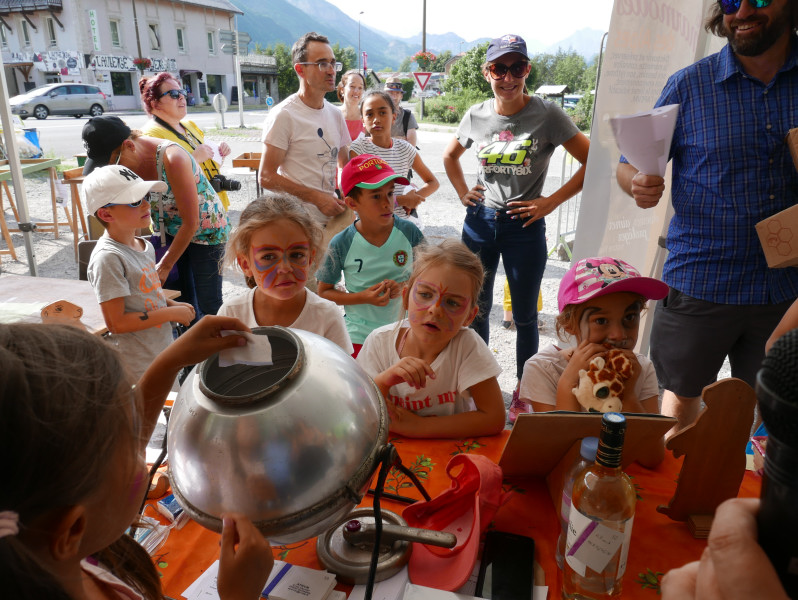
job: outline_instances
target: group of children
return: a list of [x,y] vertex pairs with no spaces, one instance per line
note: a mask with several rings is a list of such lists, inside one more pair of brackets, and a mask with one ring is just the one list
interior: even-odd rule
[[[9,463],[9,484],[0,490],[0,569],[13,597],[158,597],[159,582],[148,556],[123,534],[138,512],[148,479],[140,456],[178,371],[245,340],[240,336],[222,336],[222,331],[272,325],[301,328],[326,337],[351,354],[376,383],[386,401],[393,433],[418,437],[472,437],[496,434],[505,427],[505,407],[497,379],[501,369],[491,351],[469,326],[479,311],[477,302],[484,275],[480,259],[456,239],[428,245],[416,225],[395,216],[395,185],[408,185],[408,179],[375,154],[355,155],[342,171],[341,184],[348,204],[359,218],[331,241],[326,257],[321,230],[300,201],[284,194],[257,199],[246,207],[228,243],[224,263],[241,269],[251,290],[224,303],[218,316],[204,317],[173,342],[170,323],[190,323],[195,316],[189,304],[166,300],[155,270],[153,246],[135,233],[150,224],[149,196],[162,190],[162,183],[145,181],[121,165],[96,168],[83,183],[89,207],[107,229],[90,261],[89,274],[118,353],[97,337],[66,326],[0,325],[0,440],[6,456],[20,457]],[[560,283],[558,329],[576,342],[572,349],[553,346],[528,359],[521,384],[521,397],[536,410],[581,410],[572,393],[580,369],[609,348],[619,349],[631,360],[633,374],[623,399],[623,411],[657,412],[656,376],[649,360],[633,351],[646,301],[663,297],[668,288],[658,280],[642,277],[630,264],[607,257],[577,261]],[[272,564],[271,548],[246,517],[225,514],[218,590],[223,599],[258,597]],[[318,295],[306,287],[316,271]],[[384,99],[374,93],[374,109],[382,112]],[[404,196],[422,196],[435,184]],[[343,273],[346,290],[336,287]],[[375,128],[374,145],[383,139]]]

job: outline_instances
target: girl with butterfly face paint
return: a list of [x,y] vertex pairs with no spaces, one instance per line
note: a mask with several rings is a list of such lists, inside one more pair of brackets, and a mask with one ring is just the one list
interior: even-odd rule
[[238,267],[245,275],[250,291],[224,303],[218,314],[237,317],[251,327],[276,325],[306,330],[328,338],[350,354],[353,350],[340,309],[333,303],[320,297],[304,286],[313,274],[322,238],[322,231],[300,201],[288,194],[256,199],[242,213],[238,227],[232,233],[226,249],[225,264]]

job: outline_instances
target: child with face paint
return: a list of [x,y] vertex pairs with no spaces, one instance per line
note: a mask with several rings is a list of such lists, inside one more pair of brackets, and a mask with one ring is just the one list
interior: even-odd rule
[[[135,386],[117,351],[100,338],[68,325],[16,324],[0,326],[0,452],[9,484],[0,487],[0,577],[5,598],[86,599],[163,599],[159,575],[148,553],[125,532],[133,524],[149,486],[143,451],[179,369],[201,361],[222,350],[247,343],[240,335],[221,337],[222,330],[249,331],[239,320],[207,315],[158,355]],[[222,600],[258,598],[273,565],[271,546],[249,520],[241,515],[224,514],[221,542],[218,590]]]
[[227,244],[224,265],[239,267],[246,277],[250,291],[224,302],[217,314],[237,317],[249,327],[277,325],[309,331],[327,338],[351,354],[353,349],[341,311],[333,302],[324,299],[305,287],[309,277],[312,273],[322,240],[322,229],[310,215],[301,201],[286,193],[257,199],[248,205],[241,214],[238,227],[234,229]]
[[501,369],[492,353],[476,332],[468,327],[478,312],[477,300],[484,274],[481,262],[460,240],[449,239],[436,246],[422,246],[417,249],[413,272],[402,293],[403,307],[407,315],[405,320],[379,328],[367,337],[357,361],[373,379],[385,398],[391,420],[390,431],[409,437],[458,437],[492,435],[501,431],[505,423],[505,409],[497,378]]
[[[346,325],[355,349],[353,356],[357,356],[366,337],[377,328],[393,322],[399,317],[401,288],[411,272],[413,261],[413,248],[424,241],[423,234],[414,224],[406,220],[394,217],[394,183],[408,185],[408,180],[395,172],[384,159],[369,154],[362,154],[351,159],[341,172],[341,188],[348,206],[357,213],[358,219],[334,237],[330,242],[328,254],[324,264],[317,273],[319,295],[340,305],[346,306]],[[345,291],[335,287],[344,275]]]
[[[520,398],[536,412],[555,410],[583,411],[572,391],[578,384],[579,370],[588,368],[590,360],[614,348],[622,350],[633,364],[632,378],[626,382],[622,396],[623,412],[636,413],[658,413],[658,383],[653,364],[646,356],[633,352],[637,341],[641,313],[646,307],[646,300],[657,300],[667,296],[668,286],[659,280],[642,276],[634,267],[622,260],[609,257],[596,257],[578,260],[561,280],[558,297],[559,314],[555,325],[561,340],[563,331],[574,338],[577,346],[566,349],[553,345],[543,349],[526,361],[520,386]],[[656,464],[662,460],[660,455],[649,460],[641,459],[641,463]]]

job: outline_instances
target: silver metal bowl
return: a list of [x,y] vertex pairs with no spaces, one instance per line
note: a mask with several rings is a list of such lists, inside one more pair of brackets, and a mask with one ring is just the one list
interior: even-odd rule
[[172,490],[181,506],[200,524],[220,533],[222,513],[229,512],[245,513],[266,536],[276,543],[290,543],[316,536],[341,520],[363,499],[387,439],[388,421],[384,400],[375,384],[346,352],[325,338],[308,332],[278,327],[253,328],[255,334],[268,336],[273,349],[273,366],[219,366],[217,354],[197,366],[181,387],[169,420],[167,442]]

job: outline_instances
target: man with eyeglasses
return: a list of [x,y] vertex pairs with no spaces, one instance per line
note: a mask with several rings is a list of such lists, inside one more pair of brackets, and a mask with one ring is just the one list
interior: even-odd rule
[[341,69],[341,63],[337,63],[327,37],[313,32],[303,35],[292,47],[292,58],[299,80],[299,90],[282,101],[270,111],[265,121],[263,137],[264,147],[259,169],[260,184],[266,189],[287,192],[306,202],[313,217],[326,226],[325,235],[326,240],[352,222],[352,213],[337,194],[337,168],[346,164],[351,141],[342,112],[325,100],[325,94],[335,89],[336,75]]
[[[672,290],[656,307],[651,339],[652,357],[664,393],[662,412],[679,420],[672,433],[696,421],[702,389],[715,380],[726,356],[730,359],[732,375],[752,385],[764,354],[765,342],[792,301],[798,296],[798,268],[769,269],[755,230],[755,223],[798,203],[798,179],[785,139],[788,129],[798,126],[798,37],[793,33],[798,26],[798,4],[793,0],[720,0],[712,6],[705,29],[729,41],[722,50],[672,74],[655,106],[679,103],[679,113],[669,154],[673,161],[671,194],[674,211],[667,237],[668,254],[662,277]],[[639,172],[622,157],[617,170],[618,183],[643,209],[657,205],[664,191],[664,178]]]

